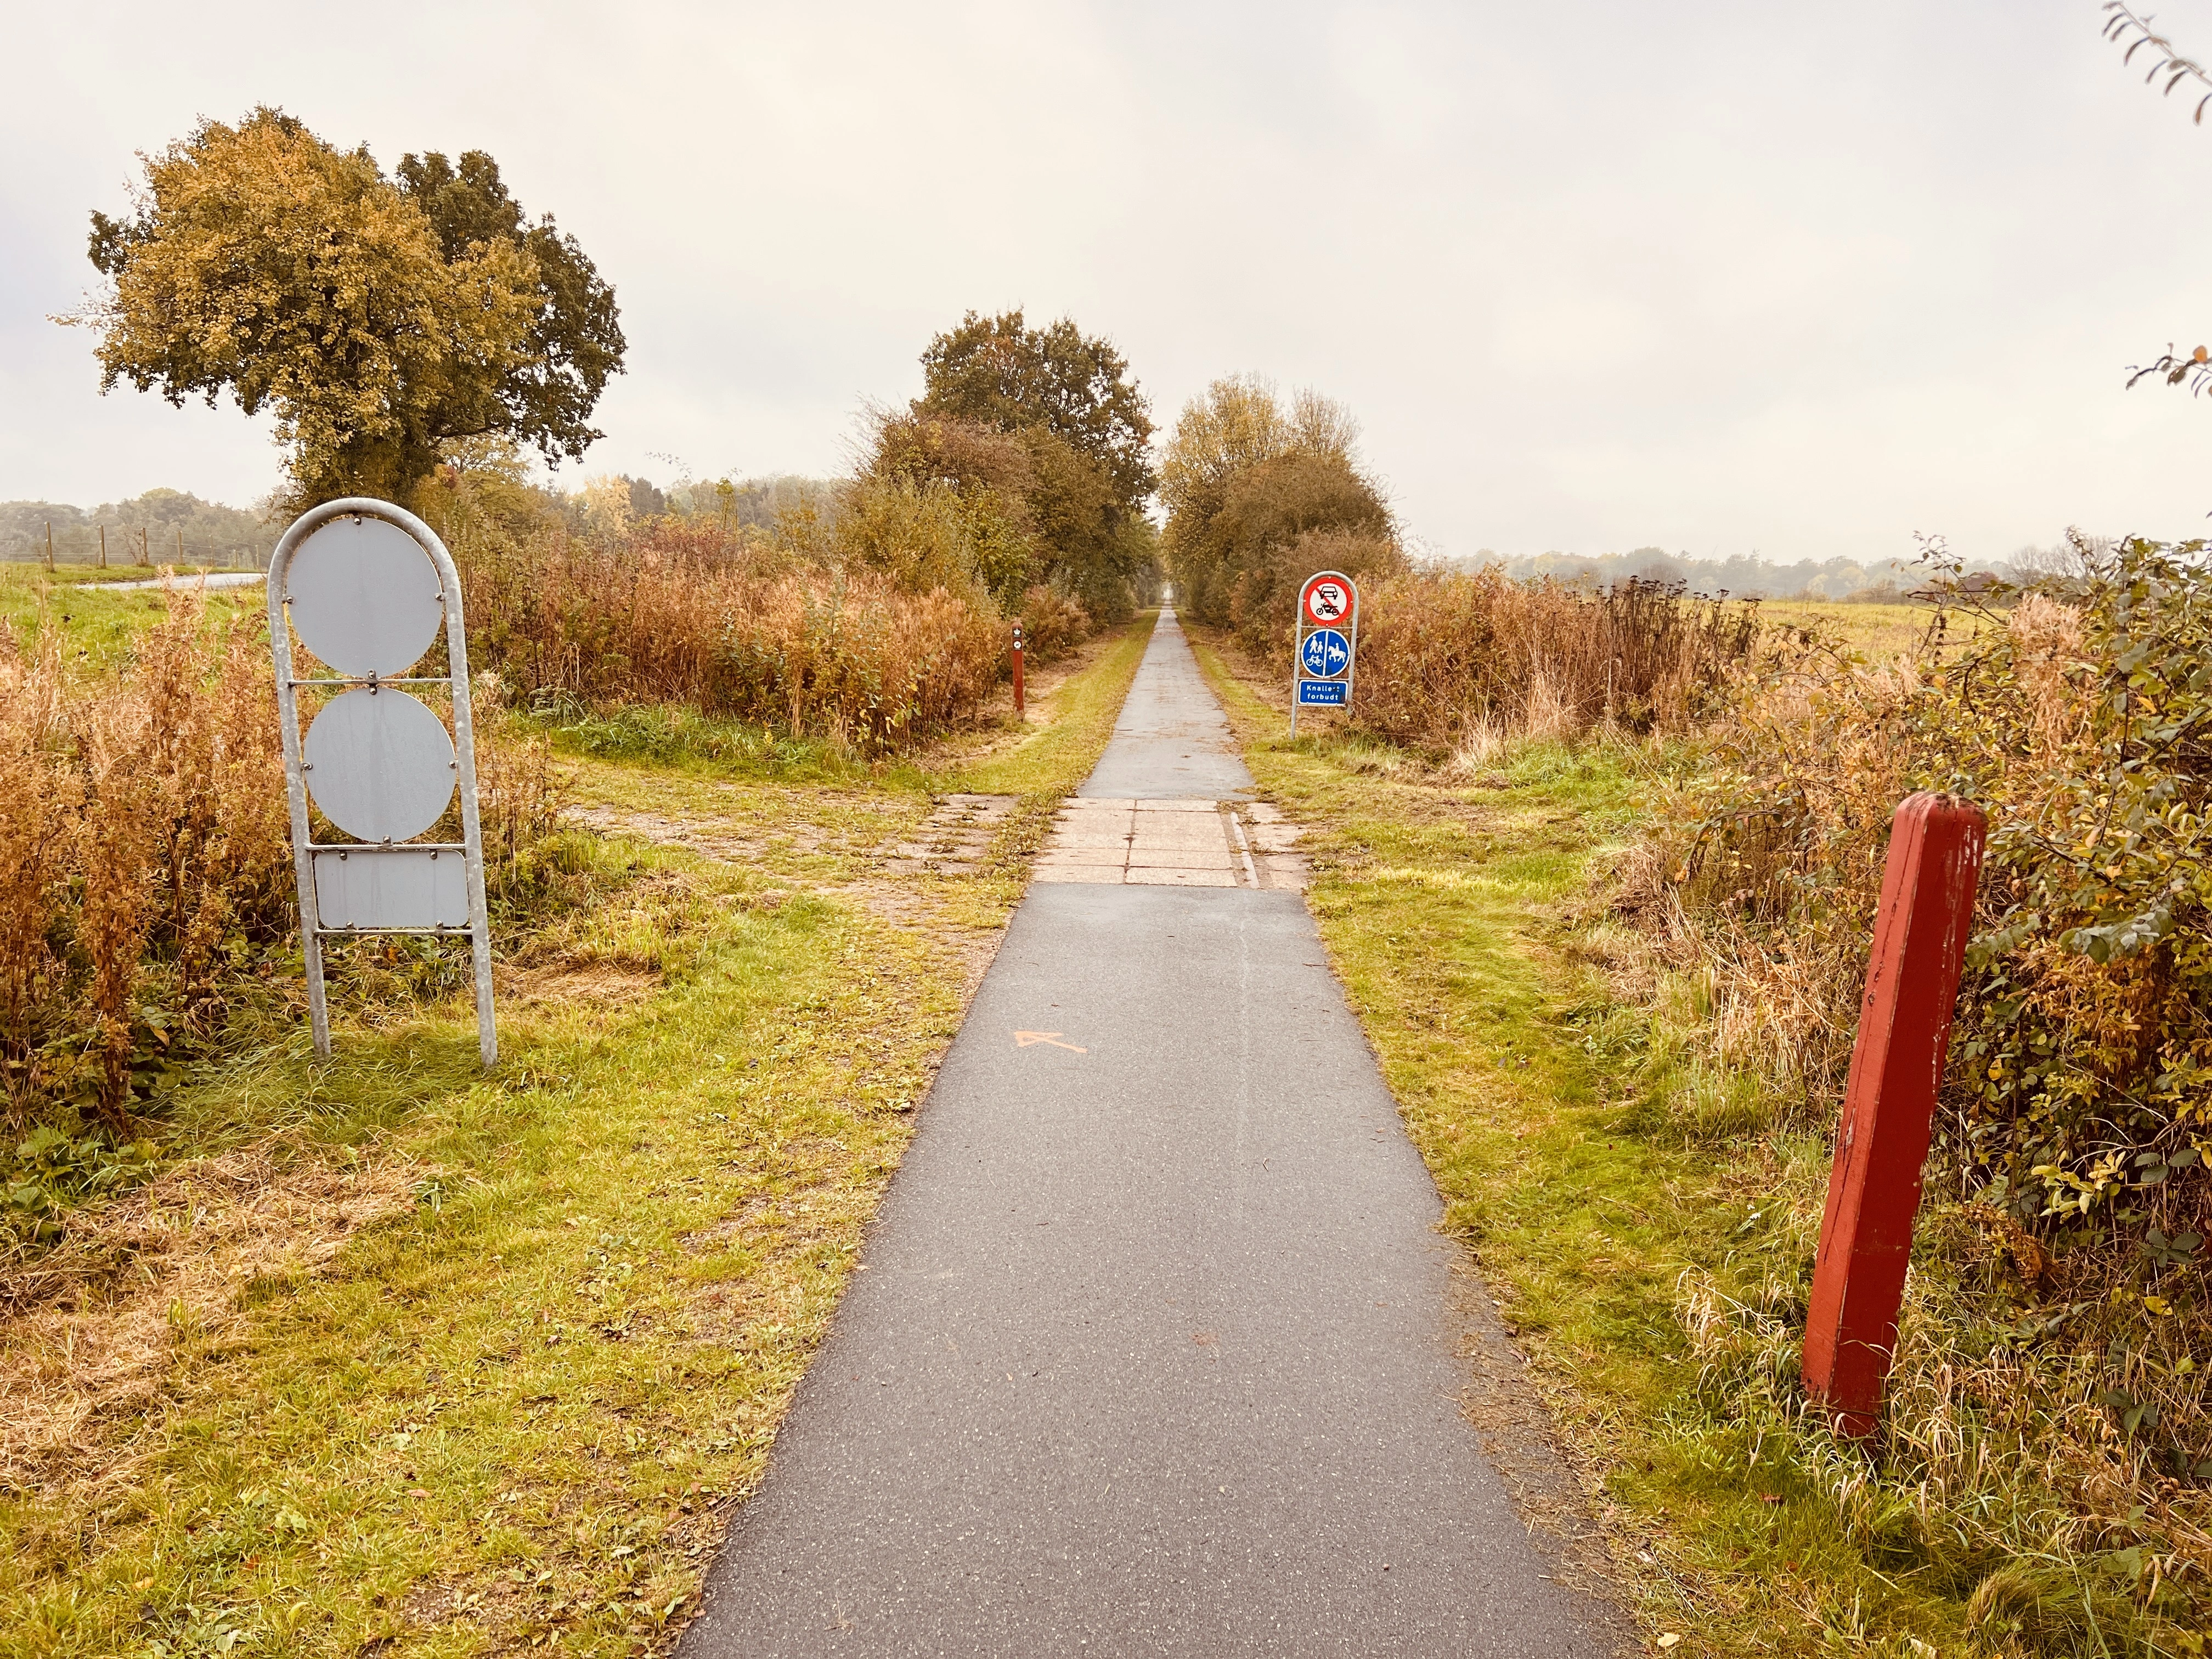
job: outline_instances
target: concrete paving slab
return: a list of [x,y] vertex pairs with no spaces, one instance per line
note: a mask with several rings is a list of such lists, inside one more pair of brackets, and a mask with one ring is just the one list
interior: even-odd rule
[[1158,869],[1180,868],[1198,871],[1217,871],[1224,874],[1233,874],[1236,866],[1225,850],[1209,853],[1190,848],[1164,849],[1132,847],[1127,867]]
[[1128,830],[1117,825],[1055,826],[1048,844],[1054,849],[1081,848],[1125,849],[1133,837]]
[[1120,869],[1128,863],[1128,848],[1054,848],[1037,858],[1037,869],[1043,869],[1048,865],[1102,865],[1111,869]]
[[1129,885],[1148,885],[1235,888],[1240,884],[1235,872],[1226,867],[1217,869],[1132,865],[1126,872],[1125,879]]
[[1069,864],[1048,866],[1041,861],[1036,869],[1036,879],[1058,884],[1122,884],[1126,878],[1125,867],[1120,865],[1098,865]]
[[1130,838],[1133,845],[1159,847],[1201,847],[1226,849],[1232,838],[1226,823],[1218,817],[1204,817],[1139,820]]

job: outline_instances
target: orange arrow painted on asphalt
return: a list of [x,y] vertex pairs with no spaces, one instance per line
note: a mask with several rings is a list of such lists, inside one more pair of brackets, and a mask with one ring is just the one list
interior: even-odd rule
[[1018,1047],[1024,1048],[1042,1044],[1058,1047],[1079,1054],[1087,1054],[1087,1048],[1060,1041],[1062,1033],[1016,1030],[1013,1034]]

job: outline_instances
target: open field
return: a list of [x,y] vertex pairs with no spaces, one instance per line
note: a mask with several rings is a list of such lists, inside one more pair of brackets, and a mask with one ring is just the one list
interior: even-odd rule
[[[915,1105],[1021,884],[1016,857],[1101,749],[1148,632],[1144,621],[1093,644],[1070,673],[1042,677],[1030,727],[983,730],[894,769],[795,751],[757,766],[572,757],[570,787],[606,880],[603,899],[537,934],[502,969],[502,1064],[478,1078],[466,1010],[457,1002],[341,1026],[336,1057],[319,1063],[300,1033],[196,1074],[160,1133],[181,1150],[150,1182],[76,1221],[61,1250],[9,1273],[0,1653],[465,1653],[494,1644],[611,1654],[662,1642],[683,1620],[731,1504],[758,1476],[769,1438],[848,1272],[860,1233],[907,1140]],[[1021,796],[976,877],[899,872],[884,857],[952,787]]]
[[[114,591],[94,591],[94,580],[133,581],[161,573],[125,569],[81,573],[70,568],[49,574],[37,566],[0,565],[0,616],[22,644],[37,640],[43,616],[58,623],[82,666],[96,670],[114,666],[124,659],[134,637],[157,623],[166,613],[167,599],[160,587]],[[209,618],[218,625],[244,609],[257,612],[265,606],[264,590],[257,585],[240,588],[211,590],[207,596]],[[180,586],[191,579],[179,572]]]
[[[1934,607],[1917,604],[1881,604],[1768,599],[1759,604],[1759,617],[1768,626],[1816,629],[1872,658],[1891,657],[1911,647],[1925,637],[1937,614]],[[1954,635],[1973,624],[1971,616],[1948,611],[1949,630]]]

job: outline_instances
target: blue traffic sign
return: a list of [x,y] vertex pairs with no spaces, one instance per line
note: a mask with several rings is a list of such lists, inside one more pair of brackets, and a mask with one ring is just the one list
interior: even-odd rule
[[1298,702],[1304,706],[1346,706],[1348,684],[1342,680],[1322,680],[1301,679],[1297,685]]
[[1345,674],[1351,665],[1352,649],[1346,634],[1334,629],[1319,629],[1309,634],[1300,646],[1300,660],[1304,673],[1318,678],[1334,678]]

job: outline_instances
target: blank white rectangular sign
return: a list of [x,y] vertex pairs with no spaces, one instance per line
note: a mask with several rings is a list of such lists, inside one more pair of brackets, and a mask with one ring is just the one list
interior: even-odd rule
[[322,928],[386,928],[465,927],[470,924],[465,855],[458,850],[436,851],[404,848],[318,850],[313,853],[316,903]]

